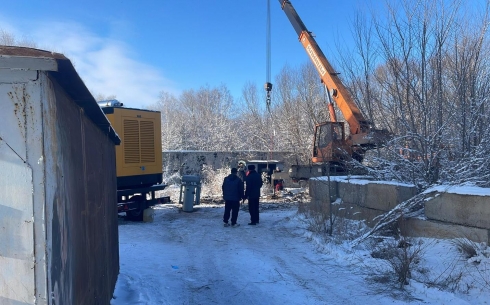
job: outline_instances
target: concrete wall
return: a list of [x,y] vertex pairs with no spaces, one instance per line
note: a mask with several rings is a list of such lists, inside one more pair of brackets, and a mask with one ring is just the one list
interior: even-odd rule
[[400,230],[403,236],[420,237],[428,237],[445,239],[462,238],[466,238],[475,242],[490,244],[490,230],[473,227],[454,224],[450,223],[417,218],[406,218],[399,222]]
[[287,171],[290,167],[296,161],[291,153],[285,152],[275,152],[271,153],[262,151],[248,151],[226,152],[187,151],[165,151],[162,153],[163,157],[163,171],[165,176],[169,176],[175,173],[179,173],[181,175],[197,175],[201,173],[204,165],[209,166],[214,169],[219,169],[225,167],[236,166],[239,160],[276,160],[284,162],[284,171]]
[[[166,180],[176,174],[179,176],[188,175],[200,175],[205,165],[215,170],[227,167],[236,167],[239,160],[273,160],[280,161],[282,165],[282,173],[281,177],[284,182],[284,187],[299,187],[299,184],[293,182],[288,173],[289,168],[293,164],[298,164],[294,154],[287,152],[273,152],[272,154],[268,152],[258,151],[219,152],[193,151],[163,151],[163,167],[164,179],[168,184],[173,182]],[[264,166],[262,163],[260,166]]]
[[[490,243],[490,190],[480,189],[473,190],[466,194],[454,187],[450,189],[430,190],[429,200],[425,201],[425,218],[402,218],[398,224],[402,234],[406,236],[412,236],[442,238],[455,238],[462,237],[478,242]],[[331,206],[335,215],[356,220],[363,220],[369,226],[374,226],[377,222],[376,217],[384,214],[392,209],[397,205],[407,200],[417,194],[417,189],[413,186],[388,182],[370,181],[365,177],[356,177],[347,179],[347,177],[332,177],[329,185],[326,176],[309,180],[310,195],[314,205],[322,204],[327,208],[329,200],[336,203]]]
[[332,206],[336,215],[347,218],[357,220],[364,220],[368,226],[373,226],[376,222],[374,218],[390,210],[395,206],[404,201],[410,198],[416,194],[416,190],[415,186],[385,182],[371,181],[369,177],[330,177],[330,184],[327,177],[314,178],[309,180],[309,190],[312,201],[317,202],[338,201]]
[[490,189],[474,187],[462,187],[454,186],[452,187],[439,187],[426,191],[430,195],[429,198],[425,203],[425,217],[424,221],[410,219],[403,221],[408,224],[401,226],[402,232],[407,235],[432,236],[443,238],[467,238],[476,242],[482,242],[490,244]]
[[490,196],[470,195],[442,192],[436,192],[431,200],[427,201],[425,205],[425,216],[429,219],[434,220],[467,226],[475,227],[485,229],[490,229]]

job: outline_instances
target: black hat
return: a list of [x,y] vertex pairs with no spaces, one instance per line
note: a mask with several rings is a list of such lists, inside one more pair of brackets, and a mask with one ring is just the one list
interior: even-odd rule
[[251,170],[255,170],[255,165],[248,165],[248,169]]
[[236,168],[232,168],[231,171],[232,174],[236,174],[237,173],[237,169]]

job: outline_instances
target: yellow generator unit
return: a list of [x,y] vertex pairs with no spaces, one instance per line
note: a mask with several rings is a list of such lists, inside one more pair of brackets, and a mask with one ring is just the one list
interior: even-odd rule
[[139,109],[127,108],[122,107],[122,104],[115,100],[107,101],[98,103],[121,139],[121,144],[116,147],[117,190],[139,187],[145,187],[162,183],[161,117],[161,113],[157,111]]

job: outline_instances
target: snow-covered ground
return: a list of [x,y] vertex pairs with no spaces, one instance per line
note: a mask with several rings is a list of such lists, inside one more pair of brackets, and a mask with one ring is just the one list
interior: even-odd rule
[[260,225],[248,227],[249,213],[241,209],[238,220],[239,228],[223,227],[222,221],[223,205],[200,205],[191,213],[182,212],[178,205],[156,205],[154,223],[138,223],[121,220],[119,225],[120,255],[120,272],[111,304],[305,304],[490,304],[490,248],[482,247],[476,258],[467,259],[458,251],[454,241],[427,239],[411,240],[422,250],[422,256],[414,268],[410,282],[400,291],[394,275],[385,259],[375,258],[387,248],[381,247],[385,242],[371,240],[351,249],[350,244],[335,239],[328,242],[321,236],[308,230],[308,219],[302,214],[298,214],[296,204],[262,203]]

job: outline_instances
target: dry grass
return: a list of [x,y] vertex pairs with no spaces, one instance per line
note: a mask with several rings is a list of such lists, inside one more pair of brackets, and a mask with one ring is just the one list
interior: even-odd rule
[[328,227],[329,212],[328,205],[322,202],[300,202],[298,205],[298,213],[304,216],[307,221],[308,225],[308,230],[317,233],[324,234],[329,232]]
[[475,283],[490,290],[490,265],[488,261],[490,257],[490,248],[488,248],[486,244],[474,242],[467,238],[458,238],[453,240],[453,243],[461,254],[467,259],[467,262],[473,265],[473,276]]
[[478,247],[477,243],[474,242],[466,238],[458,238],[453,240],[453,243],[466,259],[469,259],[476,256]]
[[382,259],[386,261],[390,267],[395,277],[399,287],[403,289],[405,285],[408,285],[414,269],[422,258],[425,247],[422,242],[409,239],[409,238],[402,237],[396,241],[396,239],[386,240],[371,252],[371,257]]

